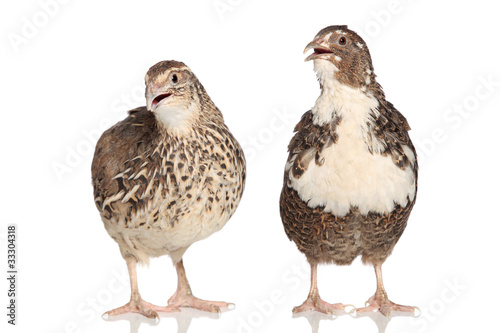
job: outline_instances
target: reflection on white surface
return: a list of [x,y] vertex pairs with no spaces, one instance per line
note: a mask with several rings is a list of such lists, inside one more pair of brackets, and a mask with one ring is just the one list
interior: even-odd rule
[[[200,318],[219,319],[221,315],[218,313],[211,313],[188,308],[182,308],[180,312],[168,313],[159,313],[160,318],[176,318],[178,328],[177,333],[187,333],[190,325],[193,318]],[[141,325],[146,324],[152,326],[158,325],[159,321],[155,319],[151,319],[139,314],[133,313],[126,314],[113,316],[103,320],[110,322],[117,321],[128,321],[130,325],[130,333],[138,333]]]
[[349,315],[355,319],[366,318],[370,318],[376,325],[379,333],[385,333],[388,325],[392,318],[399,317],[414,317],[414,314],[406,312],[393,312],[389,317],[383,316],[379,311],[367,312],[358,314],[354,311],[347,313],[347,312],[334,315],[335,316],[328,315],[314,311],[309,311],[293,315],[293,318],[300,318],[302,317],[307,319],[311,327],[313,333],[319,333],[319,327],[320,321],[325,320],[332,321],[343,315]]
[[390,316],[387,317],[383,315],[378,311],[374,311],[370,312],[360,313],[352,316],[357,319],[362,318],[369,318],[374,321],[377,326],[379,333],[385,333],[388,325],[392,318],[399,317],[414,317],[415,315],[409,312],[405,312],[393,311]]
[[319,325],[321,320],[330,320],[330,321],[334,320],[339,316],[333,316],[314,311],[306,311],[308,312],[303,312],[296,314],[295,314],[291,317],[296,318],[302,318],[300,317],[306,318],[311,326],[312,330],[313,333],[318,333],[319,331]]
[[123,314],[114,316],[110,316],[106,318],[102,319],[108,322],[123,321],[128,321],[130,325],[130,333],[139,333],[139,327],[144,323],[149,325],[154,326],[158,324],[158,320],[148,318],[140,314],[132,313]]

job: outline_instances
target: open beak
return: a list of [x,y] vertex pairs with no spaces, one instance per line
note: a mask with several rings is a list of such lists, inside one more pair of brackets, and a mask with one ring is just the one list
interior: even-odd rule
[[171,96],[172,94],[168,92],[160,92],[152,93],[148,92],[146,95],[146,105],[148,110],[150,111],[154,111],[159,104],[165,99]]
[[306,57],[304,61],[307,61],[315,59],[326,59],[326,56],[321,56],[325,54],[327,55],[332,53],[329,49],[324,40],[320,39],[315,39],[306,46],[303,53],[305,53],[311,49],[315,50],[314,51],[313,53]]

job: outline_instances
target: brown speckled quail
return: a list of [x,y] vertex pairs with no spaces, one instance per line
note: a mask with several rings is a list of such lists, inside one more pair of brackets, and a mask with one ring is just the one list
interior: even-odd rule
[[[149,317],[157,317],[157,312],[179,311],[179,307],[185,306],[212,312],[218,312],[232,303],[204,301],[193,296],[183,266],[182,256],[190,245],[209,236],[222,228],[234,213],[240,201],[244,188],[246,167],[242,149],[225,124],[221,113],[191,70],[183,62],[171,61],[162,61],[150,68],[145,77],[147,107],[140,107],[130,111],[128,117],[104,132],[97,144],[92,165],[92,178],[95,202],[108,233],[118,243],[121,253],[127,264],[131,283],[131,298],[129,303],[105,314],[113,315],[135,311]],[[177,270],[178,284],[177,290],[168,302],[168,306],[156,306],[142,300],[138,290],[136,270],[136,263],[148,263],[150,258],[169,254]]]
[[311,289],[307,300],[300,306],[295,308],[294,312],[314,310],[329,314],[345,310],[344,304],[330,304],[323,301],[318,294],[316,275],[318,263],[348,265],[359,255],[364,263],[374,264],[377,281],[376,294],[368,300],[369,306],[357,309],[357,313],[378,310],[387,316],[394,310],[412,312],[414,307],[398,305],[388,299],[382,281],[381,266],[390,254],[405,229],[410,212],[414,206],[417,189],[417,162],[415,149],[408,134],[410,128],[406,119],[385,97],[382,87],[376,81],[369,51],[364,41],[346,26],[331,26],[321,30],[304,51],[315,50],[306,60],[314,60],[314,66],[321,88],[321,93],[312,109],[305,113],[295,128],[295,134],[288,147],[289,154],[285,169],[284,182],[280,200],[280,212],[286,234],[306,256],[311,266]]

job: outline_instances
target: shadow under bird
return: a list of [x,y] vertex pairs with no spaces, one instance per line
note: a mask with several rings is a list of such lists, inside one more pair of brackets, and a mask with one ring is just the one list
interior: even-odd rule
[[[105,313],[110,316],[130,312],[140,313],[150,318],[158,317],[157,312],[179,311],[179,307],[188,307],[211,312],[218,312],[233,305],[229,303],[206,301],[193,296],[185,272],[182,259],[183,255],[190,245],[209,236],[222,228],[234,213],[239,203],[244,189],[246,166],[242,149],[225,124],[221,113],[191,70],[183,62],[171,61],[162,61],[150,68],[145,77],[147,106],[130,110],[128,117],[103,133],[97,144],[92,164],[92,178],[95,202],[107,232],[118,244],[121,253],[127,264],[131,283],[131,298],[128,304]],[[139,294],[136,270],[137,263],[148,263],[150,258],[169,254],[176,268],[178,283],[176,292],[168,301],[168,306],[157,306],[144,301]]]
[[313,310],[329,314],[345,310],[346,305],[327,303],[320,298],[317,286],[317,264],[350,265],[356,257],[361,256],[363,263],[374,265],[377,282],[376,292],[367,302],[367,306],[355,310],[359,313],[378,310],[388,317],[392,311],[414,312],[414,307],[395,304],[389,300],[383,284],[381,267],[402,235],[415,202],[417,189],[417,163],[416,152],[408,133],[410,128],[406,119],[385,97],[382,88],[376,80],[369,51],[361,37],[344,25],[323,28],[303,52],[314,50],[305,60],[313,60],[321,92],[313,108],[302,116],[288,147],[289,154],[285,169],[283,186],[280,199],[280,213],[286,234],[306,256],[311,266],[311,288],[307,300],[301,305],[293,309],[294,313]]

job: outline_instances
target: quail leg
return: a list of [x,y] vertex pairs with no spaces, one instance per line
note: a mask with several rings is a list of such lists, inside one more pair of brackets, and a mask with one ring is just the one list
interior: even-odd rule
[[130,279],[131,287],[131,298],[129,302],[123,306],[109,311],[103,314],[103,317],[111,316],[128,313],[138,313],[143,315],[149,318],[154,318],[159,319],[157,311],[166,312],[171,312],[176,310],[174,309],[168,309],[164,307],[157,306],[147,302],[143,301],[140,295],[138,290],[137,275],[136,268],[137,262],[133,257],[129,257],[125,259],[127,264]]
[[311,286],[308,298],[304,301],[302,305],[296,307],[292,310],[294,314],[307,311],[317,311],[326,314],[334,314],[340,312],[344,312],[347,305],[340,303],[331,304],[324,301],[320,298],[317,285],[317,263],[311,264]]
[[374,311],[378,310],[384,315],[388,317],[392,311],[407,312],[414,312],[417,307],[401,305],[394,303],[388,299],[388,297],[383,285],[381,266],[381,264],[376,264],[374,265],[377,281],[377,286],[376,293],[371,297],[369,299],[366,306],[362,308],[356,309],[356,313],[360,313]]
[[177,309],[180,307],[189,307],[203,311],[211,312],[216,313],[220,313],[224,309],[230,309],[234,308],[234,304],[230,303],[215,301],[209,301],[203,300],[193,296],[189,283],[187,279],[182,259],[176,263],[176,267],[178,278],[178,286],[176,291],[172,297],[168,300],[168,304],[167,308]]

